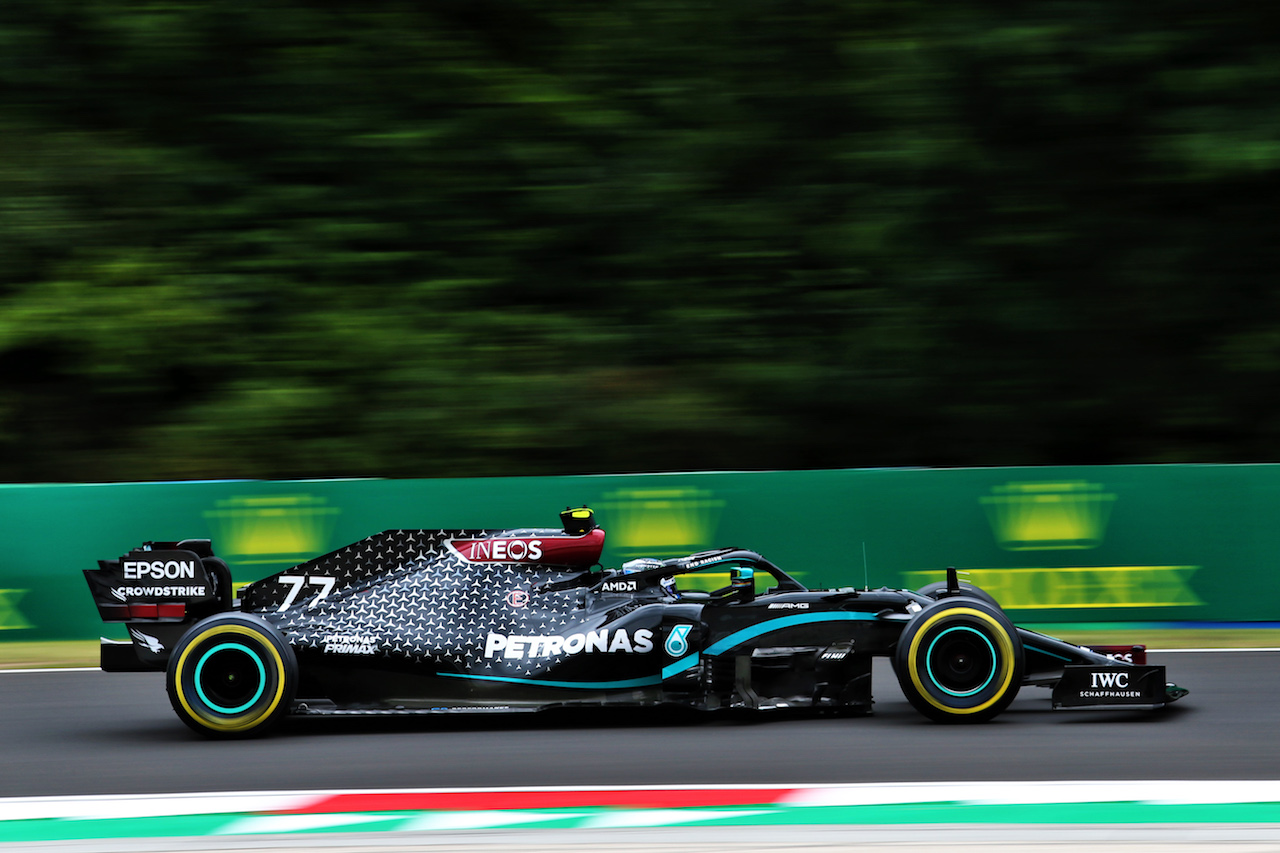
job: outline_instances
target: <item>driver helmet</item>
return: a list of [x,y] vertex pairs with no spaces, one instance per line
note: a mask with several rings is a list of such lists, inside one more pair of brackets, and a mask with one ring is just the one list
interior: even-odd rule
[[676,585],[674,576],[670,576],[661,579],[660,584],[664,594],[673,598],[679,599],[680,595]]

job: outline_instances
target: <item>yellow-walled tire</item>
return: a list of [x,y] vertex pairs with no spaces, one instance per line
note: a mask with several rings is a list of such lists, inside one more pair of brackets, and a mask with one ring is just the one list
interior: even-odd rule
[[1024,653],[1017,631],[1000,609],[976,598],[957,597],[946,599],[917,613],[900,636],[894,657],[894,667],[904,694],[917,710],[934,721],[957,723],[987,721],[1004,710],[1017,695],[1023,677]]
[[192,729],[208,737],[229,738],[256,736],[264,732],[290,710],[298,680],[298,669],[293,651],[278,630],[254,615],[225,613],[212,616],[197,623],[183,635],[169,659],[166,680],[167,691],[175,713]]

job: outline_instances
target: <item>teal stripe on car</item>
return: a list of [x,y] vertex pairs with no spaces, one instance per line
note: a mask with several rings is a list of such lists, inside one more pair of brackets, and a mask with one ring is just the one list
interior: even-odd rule
[[877,618],[873,613],[839,611],[833,612],[794,615],[779,618],[760,623],[733,633],[715,642],[704,650],[705,654],[713,655],[720,654],[746,642],[768,633],[795,626],[831,622],[856,621],[873,621]]
[[668,665],[662,670],[662,679],[666,679],[685,671],[695,666],[699,663],[699,653],[695,652]]

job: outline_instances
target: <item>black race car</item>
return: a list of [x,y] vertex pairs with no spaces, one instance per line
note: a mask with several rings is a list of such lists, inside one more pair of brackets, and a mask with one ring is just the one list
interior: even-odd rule
[[915,591],[888,589],[811,590],[754,551],[726,547],[669,560],[636,559],[615,570],[598,566],[605,536],[587,507],[562,512],[563,529],[389,530],[246,586],[233,597],[230,571],[206,540],[148,543],[85,574],[103,620],[126,623],[132,642],[102,641],[101,666],[106,671],[165,670],[170,700],[179,717],[196,731],[213,736],[258,735],[283,715],[419,714],[537,710],[560,706],[682,706],[705,710],[803,708],[870,713],[872,657],[889,656],[906,697],[925,717],[942,722],[986,721],[1008,706],[1023,685],[1051,687],[1054,708],[1160,708],[1188,692],[1165,681],[1165,667],[1145,665],[1141,647],[1086,648],[1013,626],[993,597],[947,573],[947,579]]

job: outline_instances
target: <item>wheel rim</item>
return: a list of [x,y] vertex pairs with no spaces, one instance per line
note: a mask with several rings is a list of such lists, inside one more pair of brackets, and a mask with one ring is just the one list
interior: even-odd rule
[[967,626],[956,626],[940,632],[929,645],[925,657],[927,674],[932,683],[946,694],[962,698],[980,693],[990,684],[997,672],[997,655],[994,647],[988,638],[975,628]]
[[252,707],[263,695],[267,682],[266,670],[259,656],[247,646],[234,642],[225,642],[214,646],[203,653],[196,666],[193,679],[199,699],[214,712],[229,715],[238,714]]

